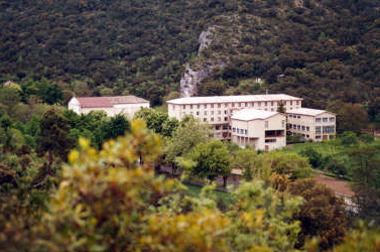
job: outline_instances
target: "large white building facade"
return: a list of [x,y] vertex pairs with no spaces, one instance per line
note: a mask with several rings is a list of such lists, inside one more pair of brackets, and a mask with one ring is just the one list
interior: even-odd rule
[[149,108],[150,106],[149,101],[135,96],[114,96],[112,97],[74,97],[70,100],[68,104],[68,108],[79,114],[86,114],[92,111],[102,111],[106,112],[107,116],[114,116],[120,114],[126,115],[127,117],[132,118],[135,112],[136,112],[142,108]]
[[234,114],[231,118],[231,124],[232,130],[231,137],[231,141],[237,144],[242,148],[249,146],[257,150],[262,150],[269,151],[286,146],[286,117],[284,114],[277,112],[267,111],[252,109],[244,109],[234,113]]
[[168,113],[170,117],[174,117],[180,119],[187,115],[192,115],[202,121],[211,125],[214,130],[214,138],[221,140],[231,140],[231,116],[237,111],[248,108],[273,112],[276,112],[281,105],[286,110],[301,108],[303,99],[283,94],[268,94],[266,95],[253,95],[231,96],[196,97],[192,97],[180,98],[168,101]]
[[288,131],[293,134],[300,134],[303,138],[312,140],[313,141],[318,141],[334,139],[336,132],[336,115],[333,113],[327,111],[314,109],[304,108],[300,108],[287,111],[288,123]]
[[[214,131],[214,138],[224,141],[231,141],[235,142],[241,146],[245,144],[254,144],[256,149],[271,150],[285,145],[286,128],[282,128],[284,119],[279,120],[285,116],[285,126],[290,134],[300,134],[306,139],[316,141],[332,139],[335,135],[335,114],[322,110],[302,108],[302,100],[304,99],[284,94],[266,94],[262,95],[223,96],[203,97],[192,97],[180,98],[168,101],[168,113],[170,117],[174,117],[180,120],[187,115],[191,115],[210,125]],[[268,116],[268,120],[273,121],[270,125],[276,125],[275,129],[265,129],[265,120],[253,117],[258,114],[257,110],[274,113],[280,110],[286,114],[276,113],[276,116]],[[245,127],[237,126],[233,126],[245,120],[238,119],[240,110],[245,110],[250,116],[244,115],[251,119],[245,122]],[[241,128],[245,134],[245,130],[255,135],[241,135]],[[269,134],[273,134],[274,138],[270,139]],[[282,121],[279,128],[278,120]],[[239,127],[239,132],[235,130]]]

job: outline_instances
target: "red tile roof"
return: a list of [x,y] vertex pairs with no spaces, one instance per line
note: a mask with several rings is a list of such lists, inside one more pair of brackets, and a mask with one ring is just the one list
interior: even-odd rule
[[148,103],[148,101],[144,99],[134,96],[116,96],[112,97],[81,97],[75,98],[79,101],[81,108],[107,108],[115,106],[113,105],[126,104]]

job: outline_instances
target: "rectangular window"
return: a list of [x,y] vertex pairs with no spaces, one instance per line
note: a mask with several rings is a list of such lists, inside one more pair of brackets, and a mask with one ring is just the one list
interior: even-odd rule
[[226,117],[224,117],[224,121],[228,121],[228,118]]
[[218,104],[218,108],[221,108],[221,104]]
[[193,109],[193,105],[190,105],[190,109]]
[[215,125],[215,130],[220,130],[220,126],[218,124],[216,127]]
[[211,119],[211,122],[215,121],[214,120],[213,116]]
[[300,125],[297,125],[297,130],[300,130]]
[[212,107],[210,108],[214,108],[214,104],[209,105]]
[[236,132],[236,128],[233,127],[232,130],[234,134]]
[[296,105],[299,105],[299,101],[296,101]]
[[267,101],[265,101],[265,106],[267,106]]
[[207,104],[204,104],[204,108],[207,108]]
[[310,127],[308,125],[306,128],[306,131],[310,131]]
[[199,103],[197,106],[198,110],[200,107]]
[[218,121],[221,121],[221,117],[218,117]]
[[196,115],[199,116],[199,111],[198,112],[197,110]]
[[241,107],[241,103],[238,103],[238,107]]
[[293,101],[290,101],[290,105],[292,106],[293,105]]
[[283,129],[285,126],[285,120],[282,120],[281,123]]
[[302,126],[301,128],[304,132],[305,130],[305,126]]
[[323,126],[323,133],[334,133],[335,131],[335,127],[333,126]]
[[204,115],[207,115],[207,111],[204,111]]
[[245,135],[247,135],[248,134],[248,130],[246,128],[244,131]]
[[245,103],[245,107],[248,107],[248,103]]
[[322,118],[323,122],[328,122],[328,118],[323,118],[323,120]]
[[226,107],[227,109],[228,105],[227,102],[226,104],[225,102],[224,107]]
[[244,134],[244,130],[242,129],[240,129],[240,134]]
[[207,118],[204,118],[203,121],[206,122],[207,122]]
[[186,109],[186,105],[183,105],[183,109]]
[[251,106],[254,107],[254,102],[253,103],[252,101]]
[[271,105],[272,106],[274,106],[274,102],[272,100]]
[[211,111],[211,115],[214,115],[214,111]]
[[258,102],[258,106],[260,107],[261,106],[261,102]]
[[320,123],[321,122],[321,118],[316,118],[315,121],[316,123]]
[[225,109],[224,114],[227,115],[228,113],[227,109],[226,111]]
[[265,139],[265,143],[271,143],[276,142],[276,139]]
[[235,103],[232,103],[232,107],[235,107]]
[[228,125],[223,125],[223,130],[228,130]]
[[334,117],[330,117],[329,120],[330,122],[334,122],[335,120],[335,118]]
[[218,114],[219,115],[221,115],[221,111],[219,109]]
[[315,132],[319,134],[321,133],[321,126],[316,126],[315,128]]

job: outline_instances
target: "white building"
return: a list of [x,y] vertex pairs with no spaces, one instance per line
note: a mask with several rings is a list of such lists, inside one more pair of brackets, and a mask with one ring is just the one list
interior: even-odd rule
[[237,144],[242,148],[249,146],[253,146],[255,150],[263,150],[268,151],[286,146],[286,116],[278,112],[258,110],[254,109],[244,109],[234,113],[231,118],[232,135],[231,138],[232,142]]
[[281,103],[286,111],[299,108],[302,106],[302,98],[295,97],[283,94],[266,94],[264,95],[252,95],[230,96],[197,97],[192,97],[180,98],[168,101],[168,113],[170,117],[174,117],[180,120],[183,117],[187,115],[191,115],[211,125],[215,131],[214,136],[216,139],[223,140],[231,140],[231,115],[236,111],[246,108],[251,108],[260,110],[276,112]]
[[287,111],[288,127],[288,131],[294,134],[296,133],[301,134],[303,138],[308,139],[315,141],[319,141],[333,139],[335,138],[336,132],[335,126],[336,124],[336,114],[323,110],[312,109],[306,108],[300,108]]
[[143,108],[150,108],[149,101],[143,99],[135,96],[116,96],[112,97],[74,97],[70,100],[68,104],[68,108],[79,114],[86,114],[92,111],[102,111],[106,112],[108,116],[113,116],[119,114],[123,114],[131,118],[133,117],[134,113]]

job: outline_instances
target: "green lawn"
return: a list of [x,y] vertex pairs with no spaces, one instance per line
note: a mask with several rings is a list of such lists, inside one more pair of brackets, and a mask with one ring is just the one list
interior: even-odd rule
[[313,148],[315,150],[324,156],[334,155],[345,151],[345,148],[341,145],[340,145],[333,141],[329,141],[329,142],[325,141],[325,142],[305,143],[293,144],[288,146],[283,149],[281,149],[285,152],[292,152],[299,153],[300,151],[309,147]]
[[[227,192],[219,190],[216,190],[214,191],[216,199],[219,207],[223,209],[224,208],[229,206],[234,203],[234,200],[230,192]],[[200,186],[187,183],[184,183],[184,184],[188,189],[189,196],[190,195],[194,197],[199,197],[200,193],[201,193],[202,187]]]

